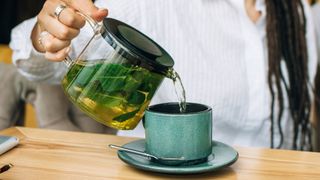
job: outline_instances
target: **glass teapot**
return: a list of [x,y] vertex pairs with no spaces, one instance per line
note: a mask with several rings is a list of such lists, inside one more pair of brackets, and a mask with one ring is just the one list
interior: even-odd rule
[[95,120],[105,125],[116,129],[127,130],[134,129],[142,117],[152,98],[162,81],[169,73],[172,69],[174,62],[168,53],[156,43],[145,35],[134,28],[124,23],[112,18],[106,18],[99,24],[87,17],[86,18],[93,30],[94,34],[88,43],[75,60],[68,57],[65,61],[69,68],[67,73],[62,81],[63,88],[66,94],[74,104]]

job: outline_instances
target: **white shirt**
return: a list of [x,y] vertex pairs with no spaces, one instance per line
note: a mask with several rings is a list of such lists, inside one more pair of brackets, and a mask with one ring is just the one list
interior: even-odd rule
[[315,30],[316,38],[317,48],[318,46],[317,51],[319,56],[320,52],[320,4],[318,3],[316,3],[316,4],[312,6],[312,13],[314,21]]
[[[262,12],[262,16],[256,25],[249,19],[245,11],[244,0],[155,0],[99,0],[95,3],[100,7],[105,7],[109,9],[109,16],[125,22],[139,29],[157,42],[169,52],[175,61],[175,69],[180,75],[186,90],[187,101],[207,104],[213,108],[213,138],[232,145],[270,147],[270,96],[267,81],[267,66],[265,21],[265,6],[263,0],[258,0],[255,7]],[[50,82],[58,82],[65,70],[60,63],[50,63],[32,49],[29,36],[35,20],[30,20],[13,29],[11,46],[14,51],[13,59],[25,76],[35,80],[44,80]],[[304,1],[306,14],[308,19],[307,32],[310,80],[314,78],[316,65],[316,52],[312,21],[310,21],[310,10]],[[177,101],[171,80],[165,80],[154,97],[152,103]],[[291,122],[290,118],[284,118],[283,123],[285,138],[284,147],[289,148],[291,144]],[[119,135],[144,137],[144,128],[140,125],[133,131],[119,131]],[[25,68],[26,64],[31,64],[34,68]],[[26,61],[31,63],[23,63],[19,66],[19,61]],[[276,131],[275,139],[279,138],[278,132]]]

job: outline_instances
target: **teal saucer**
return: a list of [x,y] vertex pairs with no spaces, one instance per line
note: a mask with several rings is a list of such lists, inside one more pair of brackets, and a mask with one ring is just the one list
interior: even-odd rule
[[[162,164],[152,161],[149,159],[141,156],[126,152],[122,151],[118,151],[118,156],[121,160],[130,165],[136,168],[148,171],[164,173],[171,174],[191,174],[200,173],[217,170],[231,165],[238,159],[238,152],[231,147],[223,143],[217,141],[213,141],[212,153],[213,154],[209,156],[207,161],[199,164],[186,166],[182,166],[184,165],[178,166],[170,166]],[[141,151],[145,151],[145,140],[137,140],[124,145],[123,147],[135,149]]]

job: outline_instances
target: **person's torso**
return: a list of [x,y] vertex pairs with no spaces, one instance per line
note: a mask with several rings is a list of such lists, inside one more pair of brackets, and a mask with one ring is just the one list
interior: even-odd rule
[[[207,104],[213,108],[213,138],[227,143],[248,146],[261,146],[268,147],[270,143],[270,96],[267,81],[267,65],[264,16],[257,25],[250,21],[245,11],[243,1],[231,0],[191,0],[187,2],[182,0],[169,1],[153,0],[145,1],[127,0],[115,1],[98,1],[98,5],[109,8],[110,16],[125,22],[135,27],[153,39],[166,49],[175,61],[174,69],[179,73],[186,91],[187,101]],[[171,80],[166,79],[162,84],[153,99],[152,103],[170,102],[178,100]],[[135,131],[120,131],[119,135],[143,136],[143,127],[139,125]]]

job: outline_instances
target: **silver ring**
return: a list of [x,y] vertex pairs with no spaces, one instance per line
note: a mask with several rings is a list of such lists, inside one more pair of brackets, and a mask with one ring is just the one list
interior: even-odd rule
[[55,17],[59,20],[59,17],[61,13],[66,7],[67,6],[61,4],[57,6],[54,12]]

